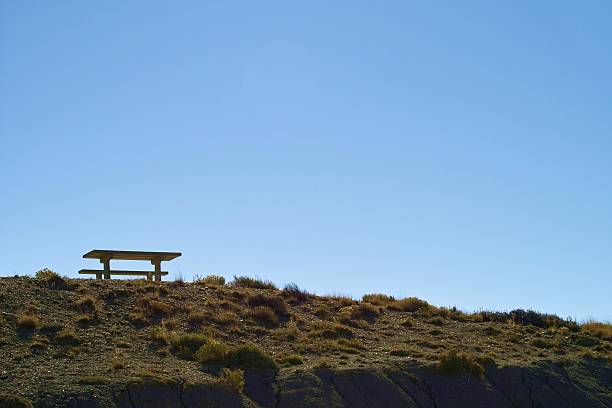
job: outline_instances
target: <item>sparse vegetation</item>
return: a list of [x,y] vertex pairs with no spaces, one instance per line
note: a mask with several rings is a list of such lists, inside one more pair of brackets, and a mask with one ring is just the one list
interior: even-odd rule
[[593,336],[611,341],[612,341],[612,324],[608,323],[604,323],[590,320],[580,326],[582,331]]
[[258,278],[253,278],[245,276],[234,276],[234,280],[232,281],[231,285],[235,287],[247,288],[256,289],[277,289],[275,285],[270,281],[266,280],[262,280]]
[[254,321],[258,322],[260,324],[267,326],[275,326],[279,324],[278,317],[274,311],[274,310],[267,306],[257,306],[252,310],[251,315]]
[[236,369],[234,370],[226,368],[223,368],[220,375],[218,379],[218,383],[228,387],[238,392],[242,392],[244,385],[244,371],[240,369]]
[[484,373],[484,369],[475,356],[467,353],[459,353],[453,350],[451,350],[441,355],[436,367],[439,370],[446,373],[467,373],[470,375],[478,377],[482,377]]
[[226,282],[225,278],[223,276],[213,275],[209,275],[204,277],[200,277],[196,276],[193,281],[198,284],[209,286],[224,286]]
[[238,368],[246,370],[271,369],[276,369],[277,365],[272,358],[256,346],[251,344],[232,347],[223,343],[213,340],[201,347],[195,355],[196,359],[203,364],[208,364],[217,365],[229,368]]
[[394,311],[413,312],[429,307],[429,305],[426,301],[419,299],[415,297],[409,297],[387,303],[387,308]]
[[19,316],[16,324],[19,329],[25,331],[31,331],[37,328],[38,327],[40,323],[37,317],[30,314],[23,314]]
[[25,398],[16,395],[0,394],[0,408],[33,408],[33,405],[31,401]]
[[394,297],[383,294],[377,293],[373,293],[375,294],[367,294],[362,297],[362,301],[367,302],[374,305],[383,306],[395,301]]
[[285,302],[281,297],[273,296],[269,296],[262,294],[255,294],[247,298],[247,304],[251,307],[256,308],[261,306],[270,308],[274,313],[279,316],[283,316],[287,314],[287,306]]

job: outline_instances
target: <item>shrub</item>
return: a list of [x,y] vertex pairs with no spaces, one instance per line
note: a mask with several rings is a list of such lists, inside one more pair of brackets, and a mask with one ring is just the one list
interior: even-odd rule
[[235,347],[231,347],[223,343],[213,340],[204,345],[196,352],[195,356],[198,361],[203,364],[207,364],[218,365],[230,368],[238,368],[246,370],[271,369],[276,369],[277,365],[271,357],[254,345],[243,345]]
[[269,326],[275,326],[279,324],[278,316],[276,314],[270,307],[266,306],[256,306],[251,313],[252,318],[257,322],[264,325]]
[[444,319],[443,319],[440,317],[435,317],[428,320],[428,323],[437,326],[443,326],[445,323]]
[[275,296],[269,296],[262,294],[258,294],[247,297],[247,304],[251,307],[265,306],[271,308],[277,315],[282,316],[287,315],[287,306],[285,302],[282,298]]
[[55,272],[47,268],[45,268],[40,270],[35,273],[35,278],[48,286],[53,289],[67,289],[68,287],[66,280],[59,275]]
[[198,311],[194,312],[191,312],[187,317],[187,321],[190,325],[194,326],[201,325],[206,319],[206,314],[202,312],[196,312]]
[[234,279],[232,283],[233,286],[238,287],[257,289],[277,289],[275,285],[271,281],[258,279],[259,278],[253,278],[245,276],[234,276]]
[[73,331],[68,329],[64,329],[57,334],[56,339],[57,342],[63,345],[75,346],[79,344],[80,344],[80,340]]
[[384,294],[375,293],[373,294],[367,294],[362,297],[362,301],[367,302],[374,305],[382,306],[386,305],[391,302],[395,301],[395,298],[393,296],[389,296]]
[[317,307],[313,313],[316,316],[322,319],[328,319],[331,315],[331,313],[328,306],[323,304],[322,304]]
[[415,312],[421,309],[429,307],[429,305],[426,301],[419,299],[415,297],[408,297],[410,298],[405,298],[388,303],[387,308],[390,310],[408,312]]
[[286,356],[285,356],[279,359],[279,363],[290,366],[300,365],[304,363],[303,359],[300,355],[294,354]]
[[282,291],[281,295],[286,298],[291,299],[296,302],[303,302],[307,300],[313,296],[312,294],[306,291],[301,289],[294,283],[290,283],[286,285]]
[[582,331],[593,336],[598,337],[603,339],[612,340],[612,324],[608,323],[602,323],[591,320],[581,325],[581,331]]
[[347,326],[338,323],[334,324],[322,322],[318,324],[313,325],[313,330],[310,334],[311,337],[319,337],[327,339],[336,339],[341,337],[348,338],[352,338],[354,334],[351,328]]
[[35,328],[39,326],[39,321],[37,317],[29,314],[23,314],[19,316],[19,317],[16,324],[17,324],[18,329],[31,331],[32,330],[37,329]]
[[226,281],[224,277],[223,276],[213,275],[207,275],[209,276],[201,277],[196,277],[194,280],[195,283],[208,286],[224,286]]
[[510,312],[510,318],[515,324],[526,325],[532,325],[539,328],[562,327],[567,327],[570,331],[575,332],[579,331],[580,327],[574,320],[568,319],[563,319],[555,315],[541,313],[531,310],[516,309]]
[[33,408],[33,405],[31,401],[25,398],[18,396],[14,395],[0,394],[0,408]]
[[93,315],[97,312],[97,302],[96,298],[90,295],[86,295],[78,299],[75,303],[77,309],[82,313]]
[[436,366],[437,369],[443,372],[450,373],[456,373],[465,372],[478,377],[482,377],[484,373],[484,369],[482,366],[473,355],[465,353],[458,353],[455,351],[448,351],[441,356]]
[[109,383],[107,379],[101,376],[82,376],[84,377],[80,377],[79,382],[80,384],[85,385],[93,385],[104,384]]
[[155,318],[170,317],[176,312],[173,306],[160,300],[155,300],[149,297],[142,297],[136,300],[136,304],[137,312],[140,312],[146,318]]
[[213,318],[215,322],[221,325],[225,326],[229,326],[237,324],[240,320],[240,318],[235,313],[231,312],[224,312]]
[[204,364],[223,365],[224,362],[231,349],[231,347],[221,342],[214,340],[210,340],[205,344],[200,347],[195,354],[195,358],[201,363]]
[[173,334],[162,336],[170,346],[170,351],[180,357],[188,359],[192,358],[199,349],[210,340],[205,335],[194,333],[190,333],[188,334]]
[[368,303],[361,303],[361,304],[343,308],[340,311],[341,314],[347,316],[352,320],[361,320],[372,321],[376,318],[381,314],[381,310],[379,307],[372,305]]
[[244,371],[240,369],[231,370],[227,368],[223,368],[220,376],[218,379],[218,383],[229,388],[234,390],[237,392],[242,392],[244,385]]

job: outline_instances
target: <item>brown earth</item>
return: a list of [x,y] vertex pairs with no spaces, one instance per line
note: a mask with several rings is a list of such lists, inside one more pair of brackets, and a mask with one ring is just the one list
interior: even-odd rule
[[[593,335],[564,320],[539,327],[498,317],[489,322],[486,314],[471,314],[417,303],[414,311],[401,311],[403,306],[392,300],[373,297],[366,303],[340,297],[318,297],[301,292],[176,282],[112,281],[72,279],[47,280],[22,277],[0,279],[0,394],[21,396],[41,407],[63,406],[188,407],[220,406],[271,407],[404,407],[612,407],[612,344],[608,335]],[[173,340],[189,333],[233,347],[252,343],[276,362],[278,369],[247,369],[244,373],[244,386],[230,387],[221,381],[219,364],[201,364],[194,355],[174,346]],[[448,350],[460,351],[459,367],[454,368]]]

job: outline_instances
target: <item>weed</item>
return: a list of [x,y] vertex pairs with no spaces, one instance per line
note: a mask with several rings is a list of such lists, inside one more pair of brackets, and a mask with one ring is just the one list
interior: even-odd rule
[[45,268],[40,270],[35,273],[35,277],[37,280],[42,282],[49,287],[53,289],[68,289],[69,287],[65,278],[61,277],[60,275],[53,271],[47,268]]
[[292,301],[297,303],[306,301],[314,295],[306,291],[301,289],[294,283],[290,283],[286,285],[280,294],[285,298],[291,299]]
[[57,334],[55,339],[59,343],[63,345],[70,346],[74,346],[79,345],[81,341],[80,340],[73,331],[68,329],[64,329]]
[[241,393],[244,387],[244,371],[240,369],[236,369],[234,370],[226,368],[223,368],[217,382],[222,385]]
[[78,299],[75,303],[76,308],[82,313],[92,315],[96,313],[98,308],[97,307],[97,302],[96,298],[90,295],[86,295]]
[[230,368],[238,368],[246,370],[269,369],[276,369],[277,365],[272,358],[256,346],[251,344],[232,347],[217,341],[210,341],[199,349],[195,356],[198,361],[203,364],[207,364],[218,365]]
[[196,311],[197,312],[191,312],[187,317],[187,323],[193,326],[197,326],[200,325],[204,323],[206,319],[206,315],[205,313]]

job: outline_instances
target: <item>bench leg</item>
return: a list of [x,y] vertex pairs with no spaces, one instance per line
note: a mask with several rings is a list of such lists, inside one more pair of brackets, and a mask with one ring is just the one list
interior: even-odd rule
[[153,275],[152,273],[148,273],[147,276],[147,280],[149,281],[153,281]]
[[97,273],[96,275],[96,279],[100,279],[100,280],[102,279],[102,275],[101,273]]
[[161,260],[157,259],[151,261],[155,266],[155,281],[161,281]]
[[110,270],[110,258],[103,258],[99,261],[104,264],[104,279],[111,279]]

